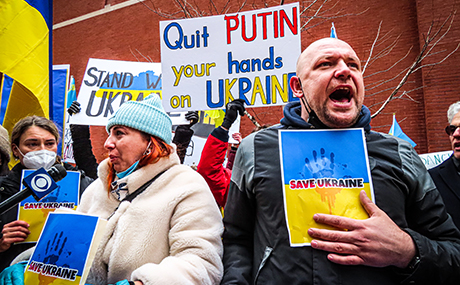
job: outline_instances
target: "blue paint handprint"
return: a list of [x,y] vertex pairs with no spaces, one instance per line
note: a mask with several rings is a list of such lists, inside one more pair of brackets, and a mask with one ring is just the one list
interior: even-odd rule
[[320,154],[318,157],[318,153],[315,149],[312,152],[313,159],[306,157],[305,160],[305,164],[300,174],[307,179],[312,177],[316,179],[321,178],[350,178],[349,171],[347,164],[342,164],[335,161],[335,156],[334,152],[331,152],[328,157],[324,148],[320,148]]
[[[60,232],[55,234],[53,240],[48,240],[46,246],[44,254],[45,256],[43,260],[43,264],[55,264],[60,266],[64,266],[68,267],[69,265],[62,261],[65,259],[71,254],[65,251],[63,255],[63,251],[67,242],[67,237],[63,237],[63,231]],[[41,259],[40,255],[38,259]]]

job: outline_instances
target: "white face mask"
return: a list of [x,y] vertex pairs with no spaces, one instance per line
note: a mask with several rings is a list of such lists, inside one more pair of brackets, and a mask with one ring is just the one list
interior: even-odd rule
[[55,152],[44,149],[36,151],[32,151],[27,153],[24,155],[18,148],[19,152],[23,155],[23,161],[22,159],[23,164],[26,168],[33,169],[38,169],[42,167],[46,170],[50,169],[54,164],[56,160],[56,154]]

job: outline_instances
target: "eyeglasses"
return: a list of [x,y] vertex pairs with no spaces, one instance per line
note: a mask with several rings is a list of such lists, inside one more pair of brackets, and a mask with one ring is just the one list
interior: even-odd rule
[[451,136],[454,134],[458,127],[459,129],[460,125],[458,126],[450,125],[446,127],[445,130],[448,135]]

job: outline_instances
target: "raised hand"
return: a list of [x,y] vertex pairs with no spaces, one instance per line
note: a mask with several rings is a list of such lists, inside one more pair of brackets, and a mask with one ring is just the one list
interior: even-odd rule
[[198,111],[189,111],[185,114],[185,118],[190,121],[189,127],[190,125],[190,127],[197,123],[199,119]]
[[244,114],[245,109],[244,104],[244,100],[242,99],[236,99],[232,101],[228,103],[227,102],[225,116],[223,122],[221,126],[225,129],[228,130],[237,118],[238,112],[242,117]]
[[79,113],[81,110],[80,104],[77,100],[73,101],[69,108],[68,107],[67,112],[71,115]]
[[237,141],[239,142],[237,143],[241,143],[242,139],[241,133],[236,132],[238,133],[233,133],[232,136],[233,139]]

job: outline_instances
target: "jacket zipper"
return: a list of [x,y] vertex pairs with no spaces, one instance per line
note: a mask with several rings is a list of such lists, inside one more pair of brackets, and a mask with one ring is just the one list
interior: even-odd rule
[[254,285],[257,283],[257,280],[259,276],[261,271],[265,264],[271,254],[273,250],[273,248],[266,246],[265,248],[263,257],[258,269],[258,270],[254,279]]

